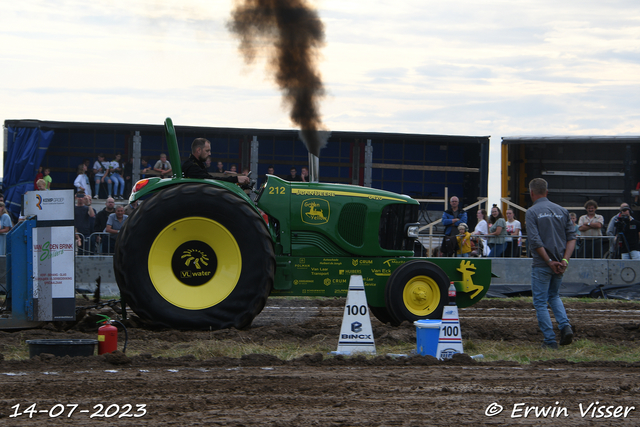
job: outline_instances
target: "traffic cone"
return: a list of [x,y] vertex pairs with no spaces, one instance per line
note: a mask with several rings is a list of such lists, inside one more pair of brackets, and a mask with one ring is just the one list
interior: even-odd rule
[[363,280],[361,275],[352,275],[350,280],[337,351],[331,354],[350,355],[356,353],[361,353],[376,354],[375,344]]
[[449,290],[449,305],[445,306],[443,310],[443,315],[441,324],[437,350],[436,354],[436,358],[441,359],[448,359],[457,353],[464,353],[461,335],[461,331],[458,312],[458,308],[455,301],[456,295],[455,285],[452,281]]

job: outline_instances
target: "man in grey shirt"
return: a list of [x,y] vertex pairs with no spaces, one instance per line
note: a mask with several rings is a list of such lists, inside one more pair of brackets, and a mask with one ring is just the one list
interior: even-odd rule
[[540,178],[535,178],[529,184],[530,195],[534,205],[528,209],[526,216],[527,233],[533,258],[532,271],[532,286],[533,302],[537,317],[539,326],[545,338],[541,348],[552,349],[557,349],[558,345],[547,306],[547,302],[551,308],[561,333],[560,345],[567,345],[572,342],[573,330],[568,320],[564,306],[559,296],[559,290],[562,283],[562,277],[568,266],[570,257],[574,250],[576,241],[575,228],[567,210],[547,199],[548,189],[547,182]]

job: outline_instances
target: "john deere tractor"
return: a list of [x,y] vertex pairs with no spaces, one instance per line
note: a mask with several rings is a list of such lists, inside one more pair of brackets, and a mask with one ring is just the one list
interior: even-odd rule
[[174,173],[172,178],[146,178],[136,183],[129,201],[143,201],[126,222],[117,239],[114,265],[117,282],[124,300],[137,315],[146,320],[171,328],[200,329],[246,328],[261,311],[269,296],[346,296],[351,275],[362,275],[370,310],[379,320],[393,324],[420,319],[441,318],[443,307],[448,301],[448,287],[453,280],[458,291],[457,303],[459,307],[471,306],[485,295],[491,281],[490,260],[475,258],[418,258],[413,256],[413,246],[417,236],[419,203],[407,196],[359,186],[323,183],[289,182],[269,174],[253,202],[238,185],[214,179],[187,179],[182,177],[175,131],[171,119],[166,119],[165,130]]

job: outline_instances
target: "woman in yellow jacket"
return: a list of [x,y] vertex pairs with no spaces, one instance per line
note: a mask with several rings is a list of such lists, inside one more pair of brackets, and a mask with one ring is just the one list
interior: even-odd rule
[[471,252],[471,236],[468,230],[467,224],[463,223],[458,226],[459,234],[456,236],[458,244],[457,257],[469,257]]

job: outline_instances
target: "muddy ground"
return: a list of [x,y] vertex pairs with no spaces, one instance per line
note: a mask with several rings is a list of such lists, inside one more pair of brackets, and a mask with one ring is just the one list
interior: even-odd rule
[[[640,425],[640,363],[606,362],[571,363],[560,358],[523,365],[512,362],[479,362],[463,354],[443,363],[429,356],[395,357],[381,355],[374,358],[330,356],[319,352],[288,361],[262,354],[247,355],[240,358],[216,357],[200,360],[189,354],[190,343],[200,340],[228,340],[246,343],[305,345],[310,342],[323,342],[336,349],[345,299],[305,300],[271,300],[249,331],[196,331],[154,330],[132,322],[129,326],[129,356],[120,353],[80,358],[39,356],[24,361],[0,360],[0,425],[156,425],[289,426],[425,426],[494,425]],[[519,344],[538,344],[541,340],[530,303],[511,300],[486,299],[473,307],[460,310],[463,340],[477,342],[502,340]],[[577,330],[575,339],[588,338],[596,343],[638,347],[640,340],[640,305],[631,302],[597,303],[568,302],[568,314]],[[86,321],[63,328],[50,324],[41,329],[0,332],[0,353],[28,339],[57,338],[95,338],[95,321],[89,316]],[[377,345],[415,342],[415,328],[409,324],[393,327],[372,321]],[[157,357],[158,350],[178,346],[186,351],[182,358]]]

